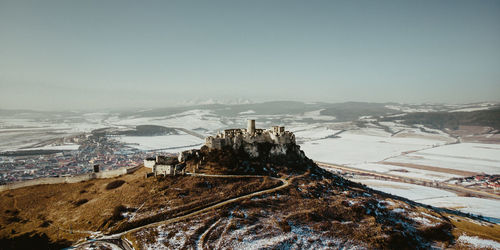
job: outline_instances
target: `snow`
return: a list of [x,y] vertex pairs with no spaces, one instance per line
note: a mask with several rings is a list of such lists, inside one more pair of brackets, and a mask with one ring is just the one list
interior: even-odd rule
[[408,113],[417,112],[433,112],[437,110],[430,108],[414,108],[402,106],[392,105],[386,105],[385,107],[389,109],[391,109]]
[[425,204],[437,207],[456,209],[460,211],[477,215],[481,215],[491,222],[500,223],[500,200],[485,199],[473,197],[461,197],[454,193],[435,188],[405,183],[370,179],[352,179],[352,180],[366,185],[371,188],[395,195],[403,197]]
[[299,130],[295,132],[292,129],[291,131],[295,133],[296,139],[301,140],[315,140],[327,138],[327,137],[332,136],[337,133],[341,131],[339,130],[334,130],[326,128],[321,126],[322,127],[318,127],[307,129]]
[[486,199],[479,198],[473,197],[461,197],[457,196],[455,197],[450,197],[430,198],[426,200],[420,200],[419,202],[430,205],[438,207],[443,207],[452,209],[456,209],[463,212],[484,216],[486,220],[496,223],[500,223],[500,200]]
[[348,166],[359,169],[381,173],[394,175],[399,176],[412,178],[425,180],[432,181],[445,181],[452,178],[458,178],[463,176],[451,174],[426,170],[416,169],[414,168],[397,166],[385,164],[371,163],[363,163],[361,164],[348,165]]
[[488,107],[473,107],[469,108],[465,108],[448,111],[451,112],[468,112],[484,110],[488,110],[490,108]]
[[172,115],[159,117],[144,117],[134,118],[134,117],[123,119],[117,119],[113,121],[113,125],[123,125],[134,126],[142,124],[156,125],[160,126],[171,127],[176,127],[188,129],[204,128],[210,130],[215,131],[226,126],[221,122],[221,118],[216,115],[213,111],[207,110],[194,109]]
[[458,239],[457,241],[461,243],[471,245],[472,247],[481,248],[485,248],[500,249],[500,242],[495,241],[491,240],[482,239],[478,237],[474,236],[461,235]]
[[434,226],[436,225],[429,220],[429,219],[422,217],[416,216],[418,217],[412,217],[413,220],[423,225],[428,226]]
[[427,199],[431,198],[444,197],[453,197],[458,196],[454,193],[434,188],[411,184],[405,183],[396,182],[380,180],[370,179],[354,179],[353,181],[359,182],[366,185],[370,187],[384,192],[403,197],[413,200],[418,201]]
[[[286,233],[269,230],[263,235],[254,232],[254,226],[249,226],[235,230],[230,233],[230,237],[234,243],[230,245],[230,248],[235,249],[297,249],[301,248],[314,249],[329,249],[342,247],[351,249],[364,249],[364,247],[358,246],[348,241],[346,241],[329,237],[324,237],[305,226],[299,226],[291,225],[291,231]],[[240,241],[235,239],[243,239]]]
[[24,150],[78,150],[78,149],[80,145],[76,144],[65,144],[61,145],[50,145],[42,147],[31,148],[23,149]]
[[392,162],[410,163],[443,168],[447,168],[481,173],[482,172],[489,174],[500,174],[500,145],[496,144],[466,143],[459,143],[432,148],[392,158],[388,160]]
[[437,140],[426,138],[396,137],[391,137],[390,134],[380,129],[370,128],[358,130],[347,131],[339,135],[340,138],[329,138],[320,140],[304,142],[301,147],[309,158],[319,161],[340,164],[356,164],[381,161],[387,158],[398,156],[402,153],[408,151],[418,150],[438,145],[444,144],[443,140]]
[[171,225],[162,226],[158,226],[155,230],[159,233],[156,237],[156,242],[152,244],[147,244],[144,249],[165,249],[166,247],[164,244],[165,241],[172,248],[177,249],[182,248],[187,242],[190,236],[192,236],[196,231],[198,229],[204,225],[201,223],[194,223],[185,231],[179,230],[173,236],[169,237],[169,231],[171,231]]
[[249,114],[253,114],[257,113],[253,110],[247,110],[249,111],[244,111],[238,113],[241,115]]
[[334,116],[322,115],[321,116],[321,111],[325,110],[326,109],[319,109],[321,110],[317,110],[306,112],[304,112],[302,116],[299,116],[296,118],[301,119],[310,119],[320,121],[332,121],[336,119]]
[[176,135],[152,136],[124,136],[112,137],[120,141],[125,143],[129,146],[142,150],[157,150],[162,149],[167,150],[171,149],[175,152],[179,152],[179,148],[192,148],[199,147],[204,141],[200,138],[184,133]]

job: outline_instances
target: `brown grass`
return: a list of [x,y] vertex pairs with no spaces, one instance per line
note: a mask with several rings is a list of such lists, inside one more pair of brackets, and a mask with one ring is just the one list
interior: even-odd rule
[[[24,239],[27,233],[35,236],[41,234],[40,239],[47,239],[51,242],[73,242],[89,235],[82,231],[112,231],[125,225],[129,219],[121,217],[121,212],[135,210],[144,204],[131,223],[139,221],[146,222],[157,214],[161,214],[155,219],[164,219],[190,209],[194,209],[215,202],[280,184],[270,179],[254,178],[220,178],[181,176],[158,178],[144,178],[147,169],[143,168],[132,174],[110,179],[100,179],[77,183],[67,184],[41,185],[0,192],[0,239]],[[121,183],[119,187],[111,189],[106,188],[112,183]],[[165,212],[159,213],[161,208]]]
[[453,231],[453,235],[457,237],[464,233],[471,236],[477,236],[484,239],[489,239],[497,241],[500,241],[500,225],[486,222],[482,222],[482,225],[477,222],[471,222],[470,219],[464,218],[456,218],[451,219],[450,221],[455,227]]

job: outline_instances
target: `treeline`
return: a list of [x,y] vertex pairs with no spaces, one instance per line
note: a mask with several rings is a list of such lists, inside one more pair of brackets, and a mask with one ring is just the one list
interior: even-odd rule
[[496,130],[500,130],[500,108],[495,109],[467,112],[425,112],[409,113],[402,117],[386,117],[379,119],[382,121],[405,120],[403,122],[408,125],[421,124],[431,128],[440,129],[448,128],[449,129],[458,129],[460,125],[481,126],[488,126],[493,128]]
[[42,155],[45,155],[59,153],[66,151],[70,151],[68,150],[40,150],[36,149],[38,150],[28,150],[12,151],[0,152],[0,156],[7,156],[11,157],[20,156]]
[[137,125],[135,130],[117,131],[112,133],[117,135],[136,136],[158,136],[165,135],[178,134],[178,133],[174,128],[170,128],[162,126],[152,125]]

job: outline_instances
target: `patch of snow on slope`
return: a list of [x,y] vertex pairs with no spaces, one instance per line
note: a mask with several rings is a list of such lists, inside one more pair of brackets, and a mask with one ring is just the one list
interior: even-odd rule
[[265,238],[258,234],[248,234],[247,228],[237,230],[233,233],[238,235],[245,234],[242,241],[238,241],[234,240],[235,244],[232,244],[231,248],[238,249],[297,249],[301,248],[314,249],[326,249],[339,248],[360,249],[364,249],[364,248],[345,241],[346,240],[335,239],[328,237],[322,237],[320,234],[313,232],[307,227],[291,226],[291,231],[283,234],[282,232],[274,234],[270,232],[266,233]]
[[471,245],[472,247],[481,248],[485,248],[500,249],[500,243],[496,241],[490,240],[482,239],[478,237],[474,236],[461,235],[458,239],[457,241],[464,244]]

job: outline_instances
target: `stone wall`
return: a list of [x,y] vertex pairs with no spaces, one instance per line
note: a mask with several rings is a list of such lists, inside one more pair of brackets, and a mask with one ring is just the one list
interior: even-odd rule
[[139,165],[139,166],[127,168],[122,168],[114,170],[109,171],[105,171],[97,173],[90,173],[73,176],[65,177],[55,177],[41,178],[30,180],[11,183],[4,185],[0,185],[0,192],[19,188],[38,185],[49,184],[74,183],[96,179],[114,178],[122,175],[129,174],[134,172],[144,165]]

